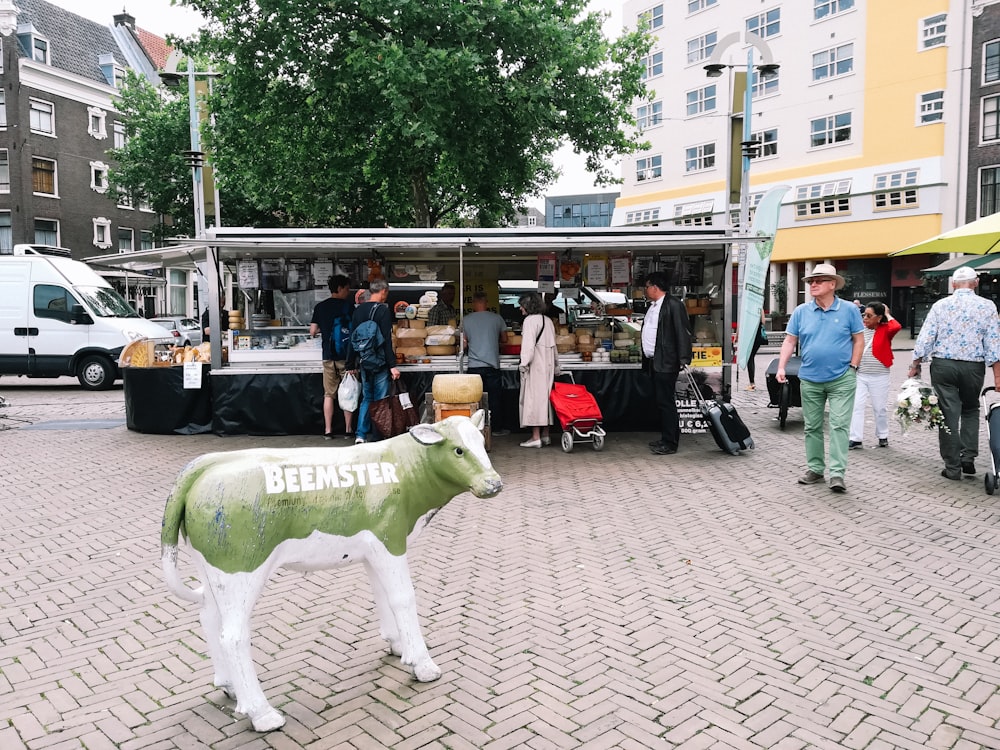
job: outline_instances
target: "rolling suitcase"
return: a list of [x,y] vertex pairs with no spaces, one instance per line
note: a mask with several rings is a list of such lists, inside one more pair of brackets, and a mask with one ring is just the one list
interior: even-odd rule
[[705,399],[698,386],[689,367],[685,367],[685,372],[688,377],[691,389],[700,412],[708,424],[711,433],[719,448],[732,455],[739,455],[742,450],[754,448],[754,443],[748,428],[739,416],[734,406],[729,403],[718,403],[713,399],[710,403]]

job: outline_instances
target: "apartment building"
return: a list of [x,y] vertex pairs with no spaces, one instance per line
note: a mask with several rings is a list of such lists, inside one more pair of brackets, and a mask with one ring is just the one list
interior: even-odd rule
[[[771,186],[787,185],[770,272],[770,283],[786,284],[788,311],[805,298],[800,279],[818,262],[833,261],[848,280],[845,297],[886,300],[904,320],[908,307],[922,294],[919,270],[935,263],[928,256],[888,258],[888,254],[965,222],[965,170],[968,117],[970,12],[960,0],[777,0],[758,2],[747,0],[625,0],[622,22],[629,28],[645,22],[657,38],[645,64],[650,100],[636,103],[636,119],[651,147],[625,163],[621,198],[616,203],[613,225],[661,223],[696,225],[738,223],[744,81],[751,87],[749,118],[754,150],[746,191],[751,208]],[[705,65],[714,62],[719,77],[708,77]]]

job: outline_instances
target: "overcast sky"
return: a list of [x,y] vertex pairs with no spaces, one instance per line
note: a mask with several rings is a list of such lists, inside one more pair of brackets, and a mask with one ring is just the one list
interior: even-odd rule
[[[173,34],[185,36],[197,29],[203,19],[190,8],[171,5],[170,0],[48,0],[54,4],[100,23],[110,24],[115,14],[120,13],[124,9],[136,18],[136,24],[140,27],[161,35]],[[590,192],[596,190],[592,179],[583,167],[582,159],[572,154],[572,150],[567,147],[558,152],[556,162],[563,170],[564,176],[548,189],[547,193],[554,196]],[[621,0],[591,0],[591,9],[611,12],[611,17],[606,26],[606,34],[611,37],[619,36],[621,28]],[[544,202],[542,198],[531,200],[530,204],[544,211]]]

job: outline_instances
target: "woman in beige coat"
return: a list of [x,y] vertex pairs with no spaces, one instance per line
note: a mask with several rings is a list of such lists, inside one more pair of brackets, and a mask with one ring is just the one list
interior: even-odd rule
[[520,374],[519,414],[521,427],[532,427],[532,437],[519,445],[528,448],[538,448],[551,443],[549,432],[550,417],[549,396],[556,375],[561,372],[556,348],[554,323],[544,313],[544,303],[540,294],[532,292],[521,296],[519,304],[525,317],[522,329],[522,339],[519,370]]

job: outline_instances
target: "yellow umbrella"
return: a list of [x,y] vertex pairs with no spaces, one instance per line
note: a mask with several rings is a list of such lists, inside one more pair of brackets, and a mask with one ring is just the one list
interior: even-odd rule
[[890,256],[930,253],[958,253],[982,255],[1000,252],[1000,213],[995,213],[938,235],[895,252],[889,253]]

